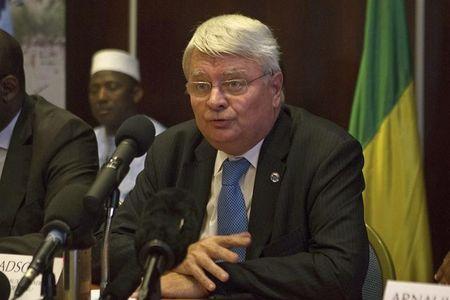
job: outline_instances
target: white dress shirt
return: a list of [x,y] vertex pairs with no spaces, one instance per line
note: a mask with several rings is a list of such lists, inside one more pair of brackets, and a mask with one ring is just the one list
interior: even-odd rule
[[250,166],[247,172],[240,180],[240,186],[245,200],[246,210],[248,218],[250,217],[251,204],[258,160],[262,144],[264,140],[262,140],[248,151],[242,155],[237,157],[232,156],[222,151],[218,150],[217,152],[214,169],[214,174],[212,179],[210,197],[207,204],[206,211],[201,232],[200,239],[217,234],[217,213],[218,199],[222,185],[222,163],[228,158],[234,160],[242,158],[246,158],[250,162]]
[[21,111],[19,111],[16,115],[10,122],[0,133],[0,179],[1,177],[7,153],[12,135],[15,126],[19,115]]

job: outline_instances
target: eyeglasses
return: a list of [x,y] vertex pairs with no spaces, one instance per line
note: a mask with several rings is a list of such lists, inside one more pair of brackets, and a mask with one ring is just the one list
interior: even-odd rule
[[[260,76],[251,80],[247,81],[246,79],[233,79],[220,82],[220,87],[222,92],[229,95],[236,96],[241,95],[247,93],[248,87],[251,83],[268,75],[272,73],[265,73]],[[213,87],[214,87],[211,82],[201,81],[196,81],[192,82],[187,82],[186,87],[188,94],[192,96],[201,98],[206,97],[210,94]]]

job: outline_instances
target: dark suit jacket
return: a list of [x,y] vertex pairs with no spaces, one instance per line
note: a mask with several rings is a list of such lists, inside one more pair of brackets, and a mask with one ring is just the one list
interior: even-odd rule
[[46,209],[53,197],[64,187],[70,184],[81,184],[90,185],[95,178],[98,167],[98,160],[95,136],[91,128],[81,120],[68,112],[55,106],[38,96],[26,96],[21,112],[13,132],[0,183],[0,253],[33,254],[44,237],[38,232],[42,229]]
[[[364,181],[362,173],[363,160],[361,146],[343,130],[332,123],[312,115],[304,110],[285,105],[281,110],[278,120],[262,145],[256,173],[249,226],[253,241],[247,252],[247,260],[241,264],[221,263],[222,267],[230,274],[229,282],[219,285],[218,293],[229,294],[250,292],[257,298],[302,299],[357,299],[361,297],[361,289],[368,263],[368,243],[364,223],[362,195]],[[171,128],[157,137],[147,156],[145,169],[138,177],[136,186],[119,210],[114,222],[111,253],[114,278],[125,261],[129,265],[135,258],[133,246],[133,235],[137,228],[137,222],[145,201],[155,192],[165,188],[174,186],[187,189],[195,196],[197,208],[203,218],[209,195],[216,151],[202,136],[193,120]],[[278,172],[281,176],[280,182],[271,182],[270,177],[272,172]]]

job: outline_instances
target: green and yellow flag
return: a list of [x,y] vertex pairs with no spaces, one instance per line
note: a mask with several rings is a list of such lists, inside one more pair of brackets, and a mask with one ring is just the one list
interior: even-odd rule
[[418,134],[412,70],[410,66],[410,57],[407,26],[403,0],[367,0],[364,47],[353,104],[349,129],[351,134],[363,144],[365,161],[364,172],[366,183],[366,189],[363,195],[364,201],[366,223],[372,226],[385,242],[393,260],[398,280],[417,281],[430,281],[432,277],[432,263],[427,209],[420,144]]

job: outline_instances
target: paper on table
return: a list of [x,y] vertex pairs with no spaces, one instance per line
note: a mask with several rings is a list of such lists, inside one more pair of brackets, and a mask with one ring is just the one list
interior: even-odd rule
[[[33,257],[29,255],[0,254],[0,271],[4,273],[8,279],[11,286],[11,290],[10,299],[12,299],[15,289],[18,283],[28,268],[28,267],[31,262]],[[40,274],[33,282],[30,286],[28,290],[18,299],[23,300],[35,300],[40,298],[42,276]],[[53,265],[53,272],[54,274],[57,283],[63,268],[63,258],[55,258]]]

